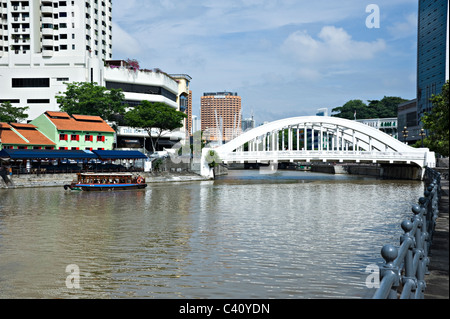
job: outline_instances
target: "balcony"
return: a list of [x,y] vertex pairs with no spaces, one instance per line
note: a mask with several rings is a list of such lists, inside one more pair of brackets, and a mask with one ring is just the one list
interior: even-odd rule
[[53,38],[45,39],[46,38],[42,39],[42,45],[45,47],[52,47],[54,43],[54,42]]
[[43,25],[42,30],[42,35],[45,36],[52,36],[53,38],[54,32],[53,25],[50,27],[44,27]]
[[42,52],[42,56],[45,57],[52,57],[54,53],[53,48],[54,47],[43,47]]
[[53,7],[51,6],[42,6],[41,12],[43,13],[41,14],[53,14]]
[[51,17],[42,17],[42,24],[44,25],[53,24],[53,17],[49,16]]

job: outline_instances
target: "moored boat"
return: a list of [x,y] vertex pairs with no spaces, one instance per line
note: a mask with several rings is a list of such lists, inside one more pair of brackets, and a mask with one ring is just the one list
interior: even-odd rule
[[107,191],[118,190],[139,189],[143,189],[148,186],[145,180],[142,176],[136,176],[130,173],[77,173],[77,179],[70,184],[64,185],[64,189],[89,191]]

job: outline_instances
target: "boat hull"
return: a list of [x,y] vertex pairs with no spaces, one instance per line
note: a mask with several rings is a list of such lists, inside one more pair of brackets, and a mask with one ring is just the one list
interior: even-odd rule
[[148,185],[144,183],[145,184],[117,184],[107,185],[85,184],[81,184],[67,185],[63,188],[68,189],[74,190],[91,191],[111,191],[126,190],[141,189],[145,189]]
[[103,173],[79,173],[76,180],[75,180],[70,184],[64,186],[64,190],[93,191],[110,191],[121,190],[144,189],[147,185],[144,178],[141,176],[134,176],[130,173],[119,173],[115,174]]

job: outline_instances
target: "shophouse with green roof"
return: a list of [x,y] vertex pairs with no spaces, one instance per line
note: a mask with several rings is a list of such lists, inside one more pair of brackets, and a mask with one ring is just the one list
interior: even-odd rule
[[70,115],[64,112],[47,111],[29,123],[36,126],[39,131],[41,132],[56,144],[55,149],[66,150],[112,150],[115,136],[115,132],[102,118],[97,116],[77,115]]

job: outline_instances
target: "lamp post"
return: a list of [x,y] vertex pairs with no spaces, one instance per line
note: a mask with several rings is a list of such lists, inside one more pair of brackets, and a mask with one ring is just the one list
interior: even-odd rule
[[423,149],[424,146],[423,141],[424,137],[426,134],[425,135],[425,130],[422,128],[419,135],[421,136],[421,145]]
[[406,126],[405,126],[402,132],[405,144],[407,144],[406,139],[408,135],[408,131]]

